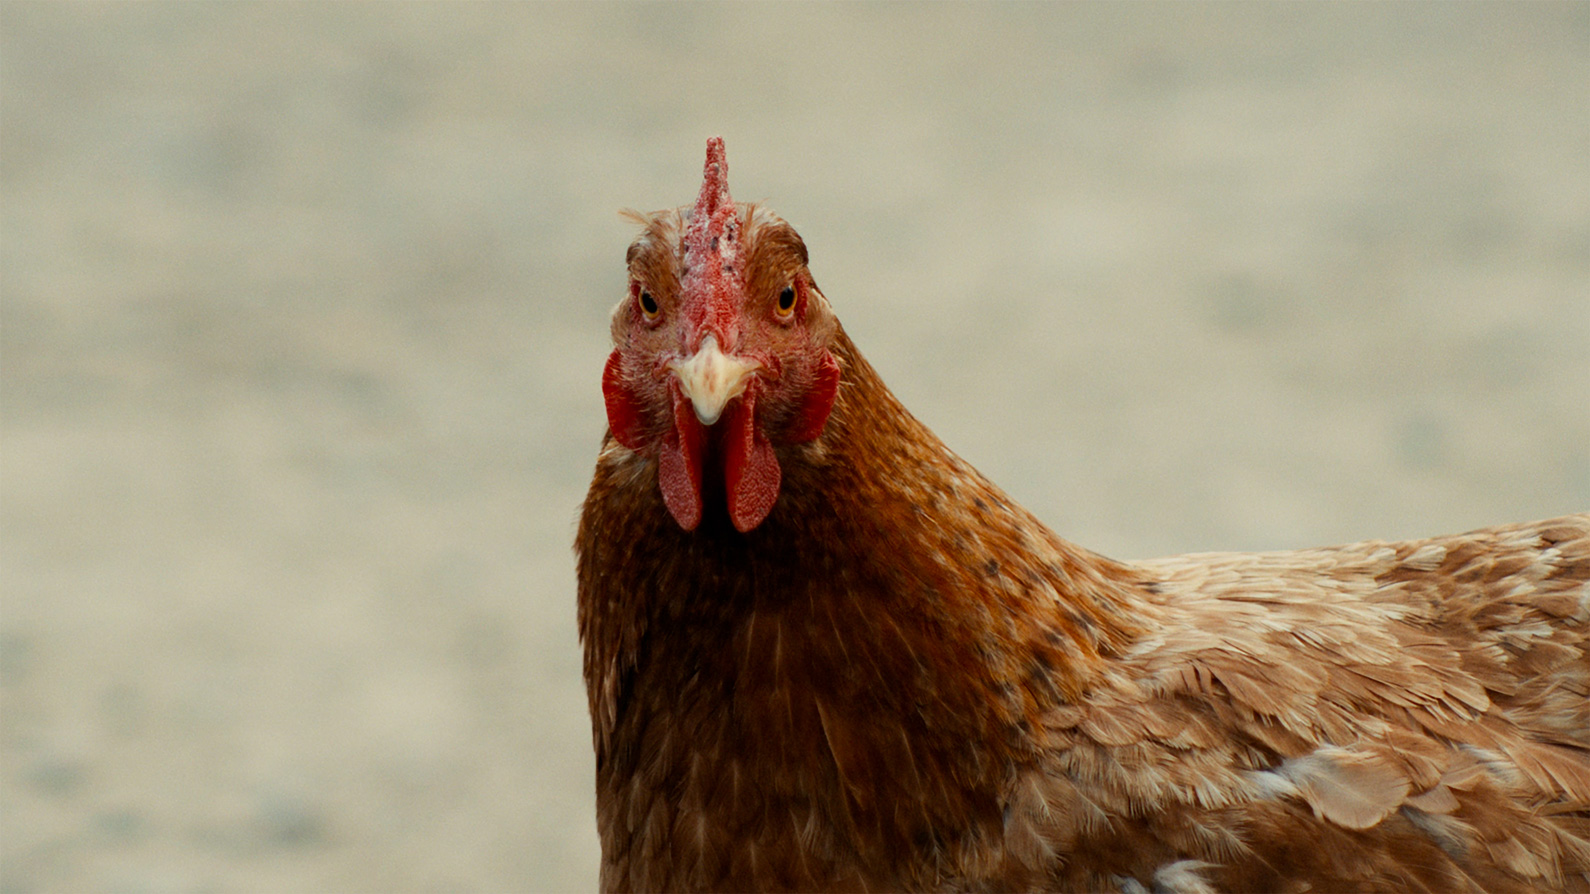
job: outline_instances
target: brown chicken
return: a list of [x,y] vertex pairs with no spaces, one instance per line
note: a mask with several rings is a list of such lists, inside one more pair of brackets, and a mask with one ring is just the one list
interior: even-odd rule
[[602,380],[610,424],[577,532],[579,617],[594,737],[604,890],[1545,891],[1590,889],[1590,514],[1412,542],[1371,542],[1297,552],[1195,555],[1132,563],[1115,562],[1062,540],[954,454],[901,406],[850,341],[812,277],[801,237],[768,210],[731,201],[721,140],[713,139],[695,206],[635,217],[645,230],[628,251],[629,290],[611,319],[615,345]]

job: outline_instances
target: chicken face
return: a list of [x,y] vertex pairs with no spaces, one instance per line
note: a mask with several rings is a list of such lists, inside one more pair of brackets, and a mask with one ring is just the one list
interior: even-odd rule
[[658,460],[659,485],[666,507],[684,530],[692,530],[701,522],[704,500],[725,499],[729,517],[737,529],[747,533],[763,521],[776,503],[781,476],[778,449],[816,439],[822,432],[837,393],[840,367],[827,346],[837,324],[807,269],[805,244],[788,224],[760,208],[736,206],[729,194],[722,140],[709,140],[704,182],[695,206],[641,218],[647,230],[629,249],[629,293],[613,312],[614,349],[604,370],[603,388],[612,435],[624,446]]

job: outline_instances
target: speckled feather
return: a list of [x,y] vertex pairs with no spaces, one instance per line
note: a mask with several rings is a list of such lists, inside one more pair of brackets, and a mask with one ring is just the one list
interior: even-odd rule
[[[950,451],[899,404],[843,332],[805,268],[806,250],[791,227],[761,208],[740,207],[749,302],[764,302],[795,275],[810,286],[805,323],[820,334],[842,370],[837,400],[819,438],[775,445],[783,481],[771,514],[748,534],[735,530],[718,494],[692,532],[675,523],[659,494],[657,457],[605,438],[578,532],[579,615],[597,761],[603,890],[1590,891],[1590,514],[1412,542],[1373,542],[1285,553],[1188,555],[1131,564],[1109,560],[1062,540]],[[684,211],[641,217],[647,231],[630,250],[630,270],[666,299],[681,275]]]

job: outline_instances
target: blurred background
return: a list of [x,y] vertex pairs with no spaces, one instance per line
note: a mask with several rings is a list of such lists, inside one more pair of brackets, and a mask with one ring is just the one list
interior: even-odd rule
[[573,527],[604,425],[599,380],[632,228],[616,212],[692,202],[708,135],[725,135],[735,197],[769,202],[804,233],[815,274],[854,338],[906,403],[957,449],[1068,538],[1118,558],[1430,535],[1590,509],[1590,7],[1584,4],[1340,5],[69,5],[5,2],[0,16],[0,892],[551,891],[592,889],[596,875],[591,749],[574,619]]

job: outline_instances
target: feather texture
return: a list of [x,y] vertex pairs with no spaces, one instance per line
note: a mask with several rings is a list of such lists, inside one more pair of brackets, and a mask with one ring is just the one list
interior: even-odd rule
[[[1186,555],[1138,563],[1113,562],[1059,538],[944,446],[897,402],[838,325],[805,269],[806,251],[791,228],[761,208],[739,208],[750,307],[792,280],[807,289],[803,317],[839,370],[837,397],[817,437],[773,442],[782,482],[766,519],[742,533],[718,494],[706,493],[698,525],[686,531],[663,505],[657,451],[605,439],[578,530],[579,616],[593,725],[603,890],[820,890],[1331,891],[1590,891],[1590,514],[1412,542],[1369,542],[1286,553]],[[630,251],[631,276],[659,295],[683,278],[685,212],[661,212]],[[757,413],[780,412],[771,389]]]

